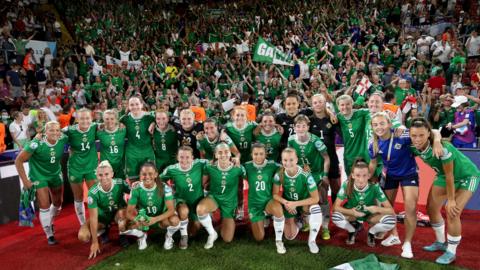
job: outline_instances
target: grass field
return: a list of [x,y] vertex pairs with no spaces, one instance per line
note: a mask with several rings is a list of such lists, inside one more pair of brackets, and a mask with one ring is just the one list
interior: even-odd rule
[[[160,232],[150,236],[148,241],[149,247],[143,251],[138,251],[136,243],[128,248],[90,268],[91,269],[192,269],[198,270],[229,269],[241,270],[246,269],[273,269],[277,270],[284,269],[288,270],[297,269],[326,269],[346,262],[365,257],[367,253],[338,247],[321,245],[319,254],[310,254],[306,242],[296,241],[286,241],[287,254],[281,255],[277,254],[272,236],[266,235],[269,239],[260,243],[254,242],[248,233],[237,231],[234,242],[230,244],[223,243],[221,239],[217,240],[213,249],[206,251],[203,247],[207,237],[202,235],[192,240],[187,250],[179,250],[178,245],[178,234],[174,238],[176,242],[174,248],[169,251],[163,250],[164,233]],[[400,269],[426,269],[430,270],[457,269],[463,268],[448,266],[441,266],[431,262],[412,260],[407,260],[391,256],[378,256],[381,262],[399,264]]]

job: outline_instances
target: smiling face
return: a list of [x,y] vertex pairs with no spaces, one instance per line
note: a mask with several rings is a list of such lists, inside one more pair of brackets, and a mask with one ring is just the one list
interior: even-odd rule
[[373,118],[372,117],[371,123],[373,131],[378,137],[382,138],[386,135],[390,135],[390,133],[391,123],[387,120],[385,116],[382,116],[380,115]]
[[140,100],[140,99],[136,97],[133,97],[129,99],[128,104],[128,108],[130,112],[132,112],[133,115],[139,115],[142,110],[143,106],[143,105]]
[[354,185],[359,189],[363,189],[368,183],[368,181],[370,177],[369,169],[367,168],[354,168],[352,172],[352,178],[354,181]]
[[167,113],[165,112],[157,112],[155,115],[155,119],[157,126],[161,129],[165,129],[167,127],[169,119]]
[[140,175],[140,179],[142,182],[145,188],[150,188],[154,187],[156,178],[157,178],[158,174],[158,173],[154,167],[152,166],[144,166],[141,168]]
[[60,125],[59,124],[54,122],[49,122],[45,127],[45,132],[47,140],[52,144],[53,144],[56,142],[57,142],[61,135]]
[[87,130],[90,126],[92,122],[92,116],[90,111],[80,111],[78,115],[78,124],[81,130]]
[[299,105],[300,105],[298,99],[295,97],[287,97],[285,101],[285,107],[286,113],[290,116],[295,116],[297,113],[298,115]]
[[288,170],[292,170],[296,168],[298,162],[298,158],[295,152],[293,151],[284,151],[281,156],[282,160],[282,164],[285,169]]
[[218,131],[216,124],[212,122],[205,122],[204,125],[204,131],[208,138],[212,140],[216,138],[218,135],[219,134]]
[[261,123],[264,131],[268,132],[272,131],[275,127],[275,125],[276,123],[273,115],[265,115],[267,116],[263,116],[262,119]]
[[191,151],[182,149],[178,151],[177,157],[178,161],[182,169],[186,169],[190,168],[193,162],[193,154]]
[[312,110],[313,108],[314,112],[319,113],[324,111],[326,107],[326,103],[325,98],[321,97],[323,96],[316,95],[314,96],[313,96],[311,100],[312,104]]
[[194,115],[191,111],[187,110],[183,110],[180,114],[180,123],[183,129],[189,129],[193,127],[194,123]]
[[368,100],[368,107],[370,111],[372,114],[375,113],[383,111],[383,107],[384,103],[382,98],[379,95],[375,94],[376,95],[371,95],[369,99]]
[[257,165],[262,165],[264,162],[266,158],[266,153],[265,148],[260,147],[256,147],[252,149],[252,158],[253,162]]
[[227,162],[230,160],[231,154],[229,147],[225,144],[223,144],[221,145],[216,147],[215,152],[215,156],[217,160],[223,163]]
[[104,190],[109,190],[111,186],[113,177],[113,171],[111,167],[104,166],[106,167],[101,167],[97,169],[96,174],[97,178],[101,185]]
[[106,112],[103,115],[103,120],[106,128],[110,130],[111,130],[116,127],[117,123],[117,118],[115,114],[114,113],[110,113]]
[[340,100],[338,104],[338,108],[340,112],[342,115],[347,116],[351,115],[353,107],[351,100]]
[[299,122],[295,123],[294,129],[295,133],[299,136],[303,136],[307,133],[309,129],[309,125],[304,121],[297,121]]
[[430,137],[430,133],[428,129],[422,126],[423,127],[418,127],[412,126],[410,130],[410,135],[412,142],[416,149],[420,150],[424,150],[427,144]]
[[241,128],[242,127],[244,126],[247,120],[247,115],[245,110],[243,109],[236,109],[233,114],[233,120],[236,126]]

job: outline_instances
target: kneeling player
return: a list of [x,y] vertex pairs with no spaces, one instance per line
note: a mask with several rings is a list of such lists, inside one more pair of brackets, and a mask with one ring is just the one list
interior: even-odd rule
[[275,162],[267,160],[267,155],[265,145],[258,143],[252,144],[252,160],[244,164],[249,187],[248,198],[248,210],[251,223],[251,227],[254,238],[258,241],[263,240],[265,234],[264,227],[265,213],[273,216],[273,221],[275,233],[277,252],[283,255],[286,251],[282,240],[285,220],[281,204],[273,199],[272,193],[273,181],[273,177],[280,166]]
[[[360,159],[354,162],[349,180],[343,183],[337,195],[337,198],[334,203],[332,218],[333,223],[337,226],[348,231],[349,235],[346,241],[347,245],[354,245],[356,234],[363,225],[363,221],[367,221],[370,225],[368,235],[367,244],[371,247],[375,247],[375,234],[387,232],[394,228],[396,221],[394,211],[388,200],[378,184],[369,184],[370,175],[367,163],[364,160]],[[381,206],[377,206],[377,201],[381,203]]]
[[89,219],[80,228],[78,235],[79,240],[85,242],[92,241],[90,249],[89,258],[95,258],[100,251],[100,248],[97,236],[98,232],[108,227],[113,220],[118,224],[120,233],[126,230],[126,226],[125,211],[126,203],[124,199],[124,194],[130,192],[130,188],[124,180],[120,179],[113,179],[113,170],[111,164],[107,161],[102,161],[97,168],[96,175],[99,182],[90,188],[88,195],[88,199]]
[[201,200],[197,207],[197,214],[200,222],[207,231],[209,235],[204,248],[208,249],[212,248],[215,240],[219,237],[213,226],[210,214],[220,208],[222,221],[221,232],[222,239],[228,243],[232,241],[235,233],[235,222],[234,217],[237,206],[238,198],[237,191],[240,183],[243,183],[243,179],[245,172],[243,166],[237,167],[231,159],[231,154],[230,147],[225,143],[219,143],[215,149],[215,157],[216,161],[212,164],[207,164],[205,168],[203,181],[205,186],[209,186],[210,193],[207,197]]
[[[166,250],[172,249],[174,241],[172,235],[180,229],[179,219],[175,214],[175,210],[171,188],[160,182],[155,164],[147,162],[142,165],[140,172],[140,178],[141,182],[132,189],[130,200],[128,201],[127,214],[127,219],[132,222],[131,229],[124,234],[133,235],[138,237],[139,250],[144,250],[147,246],[147,236],[146,232],[150,226],[167,228],[167,231],[164,244]],[[137,215],[137,209],[139,213],[145,211],[146,216]]]
[[177,156],[178,162],[179,163],[168,166],[159,177],[164,181],[172,180],[175,192],[174,193],[176,204],[176,210],[180,219],[180,228],[181,238],[179,246],[182,250],[188,248],[188,231],[189,219],[192,223],[190,230],[191,234],[194,235],[200,227],[196,213],[196,207],[200,200],[203,199],[203,194],[202,177],[205,164],[209,161],[201,159],[194,159],[193,154],[193,149],[188,146],[180,146]]
[[[294,148],[285,148],[281,155],[283,168],[274,176],[273,196],[275,200],[282,204],[284,209],[284,213],[286,217],[285,226],[285,237],[289,240],[294,240],[300,230],[295,222],[296,215],[302,213],[309,214],[309,221],[310,226],[309,231],[308,245],[311,253],[318,253],[319,249],[316,243],[316,239],[322,222],[322,214],[320,206],[318,205],[319,199],[319,195],[315,181],[311,174],[303,170],[298,164],[298,158]],[[283,187],[283,195],[280,191],[281,186]]]

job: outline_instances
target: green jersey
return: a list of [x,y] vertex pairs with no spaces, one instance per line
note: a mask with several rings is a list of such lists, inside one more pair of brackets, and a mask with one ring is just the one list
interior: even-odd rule
[[387,199],[379,184],[368,184],[365,190],[359,191],[353,188],[351,193],[348,197],[346,193],[348,182],[349,181],[345,181],[342,185],[336,197],[341,200],[347,200],[343,207],[350,209],[354,208],[357,210],[366,214],[372,214],[363,207],[370,206],[377,206],[377,201],[381,203],[385,202]]
[[105,129],[97,132],[97,137],[100,143],[100,161],[108,160],[114,169],[114,173],[116,168],[117,169],[123,168],[123,165],[125,149],[126,128],[118,128],[113,131],[109,131]]
[[148,131],[149,125],[155,121],[154,117],[150,113],[144,112],[140,117],[136,118],[130,113],[121,117],[119,121],[126,126],[128,142],[126,148],[126,154],[134,156],[136,155],[143,156],[147,153],[153,156],[153,152],[151,136]]
[[250,207],[259,206],[264,206],[268,201],[272,199],[272,194],[273,178],[275,174],[280,167],[281,166],[273,161],[266,160],[262,165],[257,165],[252,161],[245,163],[244,166],[249,187],[248,196],[248,202]]
[[54,177],[61,176],[61,162],[62,156],[64,152],[64,148],[68,140],[66,136],[62,135],[55,144],[52,145],[47,141],[43,139],[39,139],[35,138],[26,145],[24,151],[32,155],[28,161],[29,165],[29,172],[28,176],[32,182],[46,179]]
[[208,164],[205,166],[204,175],[209,175],[209,195],[214,196],[215,200],[221,204],[234,204],[238,201],[237,190],[238,192],[239,181],[243,180],[245,174],[245,170],[243,166],[238,167],[234,166],[231,166],[225,169],[220,169],[217,164]]
[[128,202],[128,205],[136,205],[137,209],[145,209],[147,215],[151,217],[160,215],[165,212],[166,208],[166,201],[172,201],[173,199],[172,191],[170,187],[164,184],[163,185],[163,190],[160,195],[157,185],[151,188],[145,188],[142,182],[132,189],[131,196]]
[[449,142],[444,142],[443,145],[444,152],[440,158],[436,158],[433,154],[433,148],[429,145],[426,150],[422,151],[418,150],[412,144],[411,149],[414,155],[418,156],[427,164],[435,170],[437,174],[437,178],[445,179],[446,177],[443,165],[448,163],[453,162],[454,170],[454,181],[456,182],[468,178],[472,176],[480,176],[480,172],[476,165]]
[[203,198],[203,191],[202,178],[205,165],[209,162],[206,160],[197,159],[193,161],[192,165],[188,170],[183,170],[178,163],[168,166],[159,177],[164,181],[169,180],[173,180],[175,193],[174,194],[175,199],[185,201],[188,205],[193,205],[199,202],[199,200]]
[[91,171],[95,170],[98,164],[98,159],[96,146],[95,142],[97,125],[98,124],[92,123],[88,129],[88,130],[83,132],[79,128],[78,124],[64,128],[64,134],[68,136],[68,141],[70,145],[71,154],[68,160],[68,168],[80,171]]
[[[209,160],[213,160],[214,156],[214,151],[216,146],[220,141],[220,138],[218,137],[214,140],[212,141],[205,135],[203,139],[199,140],[197,140],[197,147],[199,151],[204,153],[204,158]],[[226,140],[221,141],[221,142],[225,142],[230,148],[234,146],[235,145],[230,137],[227,135],[225,139]]]
[[310,197],[310,192],[317,190],[317,185],[314,179],[311,174],[306,172],[298,165],[298,170],[296,174],[292,176],[288,175],[286,170],[281,177],[279,173],[275,173],[274,180],[274,184],[278,186],[283,186],[283,196],[286,200],[291,201],[297,201],[306,199]]
[[370,113],[368,109],[361,109],[357,110],[354,110],[351,117],[347,119],[346,117],[341,114],[338,114],[338,120],[340,124],[342,136],[344,143],[344,160],[347,161],[345,165],[345,169],[348,175],[355,158],[360,157],[364,158],[368,163],[370,160],[368,153],[368,149],[367,132],[368,124],[370,120]]
[[309,136],[309,140],[305,142],[300,142],[295,134],[289,137],[288,142],[288,146],[293,148],[296,152],[299,160],[298,165],[303,166],[308,165],[312,174],[315,179],[317,183],[321,181],[324,173],[326,174],[329,172],[324,172],[324,159],[322,155],[323,154],[327,153],[327,148],[321,139],[315,135],[310,133]]
[[241,164],[251,160],[251,145],[253,141],[253,132],[257,125],[256,123],[252,122],[247,122],[245,126],[241,129],[239,129],[231,122],[227,123],[225,128],[227,133],[231,138],[238,149],[241,155]]
[[153,143],[155,156],[156,160],[156,164],[158,168],[162,169],[169,165],[174,163],[176,159],[176,155],[178,150],[178,141],[176,133],[174,128],[169,124],[165,131],[162,131],[157,128],[155,128],[153,136]]
[[257,141],[265,145],[267,153],[267,159],[270,160],[277,161],[279,158],[280,153],[279,152],[280,149],[281,135],[275,128],[272,133],[268,134],[267,134],[262,131],[256,136],[256,141]]
[[115,215],[116,211],[126,206],[126,203],[124,199],[124,194],[130,193],[130,188],[126,181],[122,179],[116,178],[112,180],[112,184],[111,189],[107,191],[102,189],[101,183],[96,183],[89,189],[88,194],[88,209],[98,208],[105,216],[111,216]]

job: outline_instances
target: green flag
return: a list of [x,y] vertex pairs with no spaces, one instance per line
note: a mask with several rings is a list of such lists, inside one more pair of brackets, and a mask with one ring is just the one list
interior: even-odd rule
[[253,61],[266,63],[273,64],[286,65],[293,66],[291,58],[271,44],[267,42],[263,39],[260,36],[255,47]]
[[376,256],[372,254],[371,254],[366,257],[362,259],[355,260],[348,263],[345,263],[329,269],[332,270],[398,270],[399,266],[396,264],[388,264],[380,262],[378,260]]

